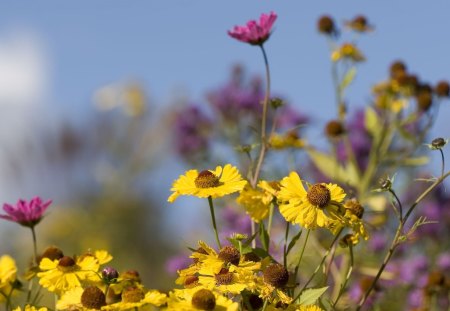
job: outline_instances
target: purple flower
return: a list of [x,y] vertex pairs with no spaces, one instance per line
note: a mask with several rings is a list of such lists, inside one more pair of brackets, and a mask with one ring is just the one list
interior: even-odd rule
[[174,134],[176,141],[177,152],[182,156],[194,156],[207,149],[209,145],[209,141],[208,138],[212,122],[197,106],[191,105],[178,112],[175,118]]
[[3,206],[3,210],[8,214],[4,215],[0,215],[0,219],[1,218],[18,223],[24,226],[32,228],[39,223],[43,216],[43,215],[47,208],[53,201],[49,200],[44,203],[40,197],[34,197],[30,202],[20,199],[15,206],[5,203]]
[[228,34],[232,37],[240,41],[254,45],[261,45],[270,37],[272,27],[277,18],[277,14],[273,12],[268,13],[270,14],[261,14],[259,21],[253,20],[248,21],[245,26],[235,26],[232,30],[228,31]]

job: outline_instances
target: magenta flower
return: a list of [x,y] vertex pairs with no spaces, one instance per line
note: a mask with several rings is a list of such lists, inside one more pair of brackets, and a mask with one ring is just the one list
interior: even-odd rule
[[18,223],[24,226],[32,228],[39,223],[43,216],[43,214],[47,208],[53,201],[49,200],[44,203],[40,197],[34,197],[30,202],[20,199],[15,206],[5,203],[3,206],[3,210],[8,214],[4,215],[0,215],[0,219],[1,218]]
[[231,30],[228,31],[228,34],[232,37],[240,41],[248,43],[252,45],[262,45],[269,37],[271,33],[271,29],[277,17],[277,13],[271,12],[268,14],[261,14],[259,21],[253,20],[248,21],[245,26],[236,26]]

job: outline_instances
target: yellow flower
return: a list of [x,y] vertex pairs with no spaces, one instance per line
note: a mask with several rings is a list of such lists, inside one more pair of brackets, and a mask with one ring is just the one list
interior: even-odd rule
[[167,304],[167,311],[185,311],[200,310],[223,311],[237,311],[239,307],[238,303],[227,298],[221,294],[206,288],[201,287],[197,287],[192,289],[175,290],[169,294],[169,298]]
[[39,267],[41,271],[36,275],[40,278],[39,283],[45,288],[52,292],[56,292],[58,294],[77,287],[81,287],[81,281],[88,280],[94,281],[95,280],[99,281],[99,276],[95,273],[98,271],[99,265],[97,259],[92,256],[84,256],[76,261],[72,258],[68,256],[65,256],[58,260],[51,260],[47,258],[43,258],[40,263]]
[[299,138],[297,133],[294,131],[290,131],[283,135],[277,134],[275,133],[270,136],[269,141],[270,146],[274,149],[296,148],[301,148],[305,147],[306,143],[307,142],[303,139]]
[[365,58],[361,51],[354,45],[350,43],[344,43],[340,48],[332,52],[331,58],[333,62],[336,62],[342,59],[345,59],[350,60],[354,62],[361,62],[365,60]]
[[352,199],[346,201],[343,206],[345,210],[343,215],[330,221],[329,229],[335,234],[345,227],[351,228],[354,234],[347,235],[346,241],[350,241],[354,246],[359,242],[359,238],[363,238],[366,241],[369,237],[364,225],[362,218],[364,213],[364,209],[360,203],[356,199]]
[[137,287],[129,287],[123,291],[121,296],[122,300],[120,302],[109,305],[102,307],[102,310],[123,310],[138,309],[142,307],[150,305],[158,307],[166,303],[167,301],[167,295],[163,294],[156,290],[150,290],[146,292],[142,289]]
[[[49,310],[45,307],[38,307],[27,305],[26,305],[24,309],[24,311],[46,311]],[[13,311],[20,311],[22,310],[21,307],[16,307],[18,308],[13,309]]]
[[267,311],[322,311],[324,310],[319,307],[314,305],[303,305],[294,304],[290,305],[286,308],[277,308],[276,306],[270,305],[268,306]]
[[318,183],[309,186],[306,191],[299,176],[296,172],[291,172],[289,176],[284,178],[281,182],[281,189],[278,194],[279,206],[280,211],[286,221],[299,224],[305,228],[310,229],[314,229],[318,227],[327,227],[329,223],[330,217],[336,217],[339,213],[339,203],[343,201],[345,194],[344,190],[335,184]]
[[223,167],[217,166],[215,170],[206,170],[199,172],[196,170],[188,170],[185,175],[180,176],[179,179],[174,182],[171,191],[173,192],[167,201],[173,203],[177,199],[179,195],[192,195],[201,198],[205,198],[210,197],[215,198],[224,196],[236,192],[241,191],[248,181],[243,180],[237,168],[228,164]]
[[0,257],[0,292],[4,294],[4,295],[0,295],[0,302],[5,301],[5,295],[9,295],[12,289],[12,284],[16,279],[17,268],[14,259],[8,255],[4,255]]

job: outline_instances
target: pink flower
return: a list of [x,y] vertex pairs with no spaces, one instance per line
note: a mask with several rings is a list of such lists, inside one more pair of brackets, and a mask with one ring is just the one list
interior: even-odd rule
[[0,219],[1,218],[11,221],[16,222],[24,226],[33,227],[40,222],[46,209],[53,202],[50,200],[44,203],[40,197],[34,197],[30,202],[20,199],[15,206],[6,203],[3,205],[3,209],[8,215],[0,215]]
[[232,37],[240,41],[248,43],[252,45],[262,45],[269,37],[271,33],[271,29],[277,17],[277,13],[271,12],[268,14],[261,14],[259,21],[253,20],[248,21],[245,26],[236,26],[231,30],[228,31],[228,34]]

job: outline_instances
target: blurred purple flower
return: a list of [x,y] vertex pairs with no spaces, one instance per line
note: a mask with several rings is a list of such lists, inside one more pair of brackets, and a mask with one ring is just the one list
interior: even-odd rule
[[276,120],[277,124],[277,128],[285,128],[287,129],[295,127],[309,122],[309,118],[305,115],[299,113],[294,109],[290,106],[283,106],[278,110],[278,114]]
[[221,210],[221,214],[222,226],[220,236],[222,240],[226,240],[226,238],[230,237],[233,233],[237,233],[246,234],[249,236],[251,235],[251,221],[249,217],[245,214],[241,213],[231,206],[228,206]]
[[447,273],[450,272],[450,252],[446,252],[441,254],[440,254],[438,258],[437,259],[437,266],[445,272]]
[[[356,159],[361,170],[366,168],[368,160],[368,157],[370,153],[371,145],[371,138],[368,132],[366,131],[364,122],[365,118],[365,114],[364,110],[358,110],[352,117],[346,126],[346,129],[348,133],[351,145],[353,148]],[[347,153],[345,149],[345,145],[342,143],[340,143],[337,148],[338,158],[341,161],[345,161],[347,158]]]
[[179,155],[184,156],[191,156],[206,150],[209,145],[208,137],[210,128],[213,122],[195,105],[191,105],[179,111],[178,110],[175,120],[175,125],[174,129],[176,142],[176,148]]
[[374,232],[369,240],[368,245],[369,247],[372,251],[377,253],[380,252],[386,247],[387,241],[385,234],[384,234],[380,232]]
[[242,80],[242,72],[235,69],[233,71],[230,81],[223,87],[211,92],[207,94],[208,101],[212,105],[214,109],[218,111],[224,119],[236,121],[236,115],[239,115],[243,113],[257,114],[257,115],[261,114],[262,108],[261,103],[264,97],[262,85],[260,78],[253,78],[250,82],[249,86],[245,85]]
[[270,37],[272,27],[277,18],[277,14],[273,12],[268,13],[270,14],[261,14],[259,21],[253,20],[248,21],[245,26],[235,26],[232,30],[228,31],[228,34],[232,37],[240,41],[254,45],[261,45]]
[[52,199],[45,202],[44,203],[40,197],[34,197],[30,202],[20,199],[15,206],[5,203],[3,206],[3,210],[8,214],[0,215],[0,218],[15,222],[20,224],[20,225],[32,228],[41,221],[44,213],[48,207],[52,203]]
[[176,275],[177,271],[180,270],[187,268],[192,263],[192,259],[187,255],[177,255],[168,259],[165,264],[165,268],[168,273],[172,275]]
[[420,277],[425,273],[427,273],[428,267],[428,258],[423,255],[418,255],[408,260],[402,259],[402,263],[398,265],[399,270],[399,274],[398,276],[400,281],[406,284],[409,284],[413,282],[417,283]]

